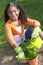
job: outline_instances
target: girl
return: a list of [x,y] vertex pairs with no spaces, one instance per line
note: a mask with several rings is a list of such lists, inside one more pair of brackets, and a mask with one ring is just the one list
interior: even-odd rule
[[[28,38],[32,37],[31,36],[33,25],[35,27],[36,26],[40,26],[40,23],[36,20],[31,19],[26,17],[26,15],[24,11],[18,4],[14,3],[9,3],[6,7],[5,12],[4,16],[5,14],[4,18],[5,16],[5,30],[7,38],[11,46],[15,48],[19,46],[22,41],[25,40],[25,36],[27,36],[25,34],[26,30],[24,29],[26,24],[30,24],[32,27],[31,26],[29,30],[28,31]],[[38,65],[38,57],[37,57],[32,60],[28,60],[27,63],[28,61],[30,65]],[[41,33],[42,33],[42,32],[41,31]]]

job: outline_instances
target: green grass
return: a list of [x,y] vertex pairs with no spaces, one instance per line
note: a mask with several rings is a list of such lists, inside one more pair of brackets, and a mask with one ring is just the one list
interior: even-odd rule
[[43,31],[43,0],[0,0],[0,50],[3,50],[4,48],[4,51],[7,45],[8,44],[4,42],[7,42],[4,28],[4,11],[7,4],[7,3],[11,2],[15,2],[22,6],[26,13],[28,17],[35,19],[36,19],[41,22],[41,27]]

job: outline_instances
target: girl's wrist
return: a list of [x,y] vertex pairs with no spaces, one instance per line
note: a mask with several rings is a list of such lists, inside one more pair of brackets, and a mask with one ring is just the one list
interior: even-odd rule
[[14,48],[18,47],[18,45],[15,45]]
[[15,48],[19,46],[17,44],[12,44],[14,45],[11,47]]

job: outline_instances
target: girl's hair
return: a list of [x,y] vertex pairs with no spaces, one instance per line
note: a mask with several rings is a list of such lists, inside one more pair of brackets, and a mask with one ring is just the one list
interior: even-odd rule
[[8,15],[7,16],[7,12],[10,6],[16,7],[16,8],[20,10],[19,17],[17,18],[21,20],[21,23],[25,24],[26,21],[27,23],[27,18],[25,13],[23,9],[21,8],[22,7],[15,3],[9,3],[6,7],[4,14],[5,19],[4,17],[5,23],[10,19]]

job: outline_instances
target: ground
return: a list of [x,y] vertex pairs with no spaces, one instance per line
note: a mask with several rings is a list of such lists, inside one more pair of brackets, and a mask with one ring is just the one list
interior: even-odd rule
[[[29,64],[18,61],[15,57],[16,53],[15,52],[12,48],[13,47],[9,46],[5,49],[5,51],[0,53],[0,65],[27,65]],[[43,54],[42,50],[43,52],[43,47],[42,47],[39,54],[38,53],[39,61],[39,65],[43,65]]]

